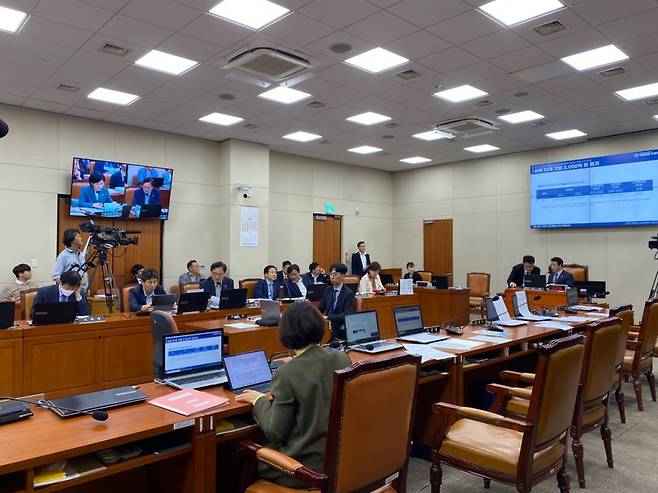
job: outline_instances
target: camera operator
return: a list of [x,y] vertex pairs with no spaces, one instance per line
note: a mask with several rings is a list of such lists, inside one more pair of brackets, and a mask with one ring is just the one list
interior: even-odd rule
[[[83,241],[79,230],[75,229],[68,229],[64,231],[63,240],[65,248],[58,254],[54,270],[51,278],[59,284],[60,277],[64,272],[69,271],[79,272],[79,271],[85,263],[85,258],[82,251]],[[84,293],[88,288],[88,281],[87,274],[82,275],[82,289]]]

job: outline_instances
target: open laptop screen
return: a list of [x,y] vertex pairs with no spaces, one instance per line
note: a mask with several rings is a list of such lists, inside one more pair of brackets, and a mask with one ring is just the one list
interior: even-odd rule
[[416,333],[424,331],[420,309],[416,306],[409,307],[399,308],[394,309],[394,314],[397,330],[399,336]]
[[378,340],[379,338],[378,320],[376,311],[365,311],[345,315],[345,321],[346,339],[349,344],[352,344]]
[[169,377],[186,373],[208,371],[222,368],[222,331],[206,331],[181,334],[164,335],[163,343],[165,376]]
[[272,377],[272,373],[266,356],[264,351],[260,350],[225,357],[225,366],[231,389],[235,391],[271,381]]

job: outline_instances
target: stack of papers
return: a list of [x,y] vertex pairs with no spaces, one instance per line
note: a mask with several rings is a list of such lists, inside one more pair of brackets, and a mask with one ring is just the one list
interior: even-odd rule
[[500,325],[506,327],[515,327],[525,325],[527,325],[528,321],[520,320],[511,319],[507,320],[499,320],[491,322],[492,324],[496,325]]
[[406,351],[410,354],[417,355],[421,356],[421,363],[432,360],[440,360],[451,359],[455,357],[454,354],[447,353],[433,348],[429,346],[421,344],[412,344],[404,343],[403,346]]
[[537,327],[551,329],[569,330],[572,328],[568,323],[564,323],[560,322],[553,320],[555,321],[550,321],[538,322],[535,326]]
[[571,308],[579,311],[590,312],[598,312],[603,311],[603,307],[597,307],[586,305],[574,305],[569,308]]
[[469,350],[484,344],[481,342],[464,339],[450,338],[432,345],[432,347],[443,349],[463,351]]
[[500,337],[495,337],[483,335],[480,335],[472,337],[471,336],[470,340],[475,341],[487,342],[489,343],[498,344],[508,342],[512,341],[511,340],[511,339]]
[[185,389],[149,401],[150,404],[187,416],[191,414],[227,404],[230,399],[192,389]]
[[224,327],[226,327],[238,329],[242,329],[255,328],[260,327],[256,324],[240,322],[235,323],[225,324]]
[[591,319],[586,317],[578,316],[565,316],[563,317],[557,317],[553,318],[553,322],[554,321],[569,323],[585,323],[591,321]]
[[510,335],[510,333],[505,331],[500,332],[484,329],[483,330],[479,330],[475,332],[476,334],[493,337],[505,337]]

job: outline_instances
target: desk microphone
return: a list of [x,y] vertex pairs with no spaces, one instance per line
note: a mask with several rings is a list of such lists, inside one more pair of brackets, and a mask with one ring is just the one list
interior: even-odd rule
[[107,412],[103,410],[87,411],[68,408],[51,404],[43,400],[40,400],[36,402],[18,398],[10,397],[0,397],[0,400],[8,400],[46,409],[73,412],[90,416],[97,421],[106,421],[109,416]]
[[[556,317],[560,314],[559,313],[549,310],[547,306],[546,305],[542,305],[542,311],[540,315],[552,317]],[[534,299],[536,302],[538,299],[542,299],[542,295],[537,295]]]

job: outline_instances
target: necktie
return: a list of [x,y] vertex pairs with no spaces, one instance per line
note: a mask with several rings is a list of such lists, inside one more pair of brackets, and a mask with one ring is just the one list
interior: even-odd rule
[[96,192],[96,198],[99,203],[100,201],[100,192]]
[[220,297],[221,289],[221,283],[216,283],[216,296],[219,297]]
[[63,302],[62,303],[67,301],[67,297],[64,295],[60,293],[59,298],[59,302]]
[[335,311],[336,306],[340,290],[334,290],[333,295],[331,307],[331,313],[333,314]]
[[269,299],[273,299],[273,285],[272,283],[268,283],[268,297]]

